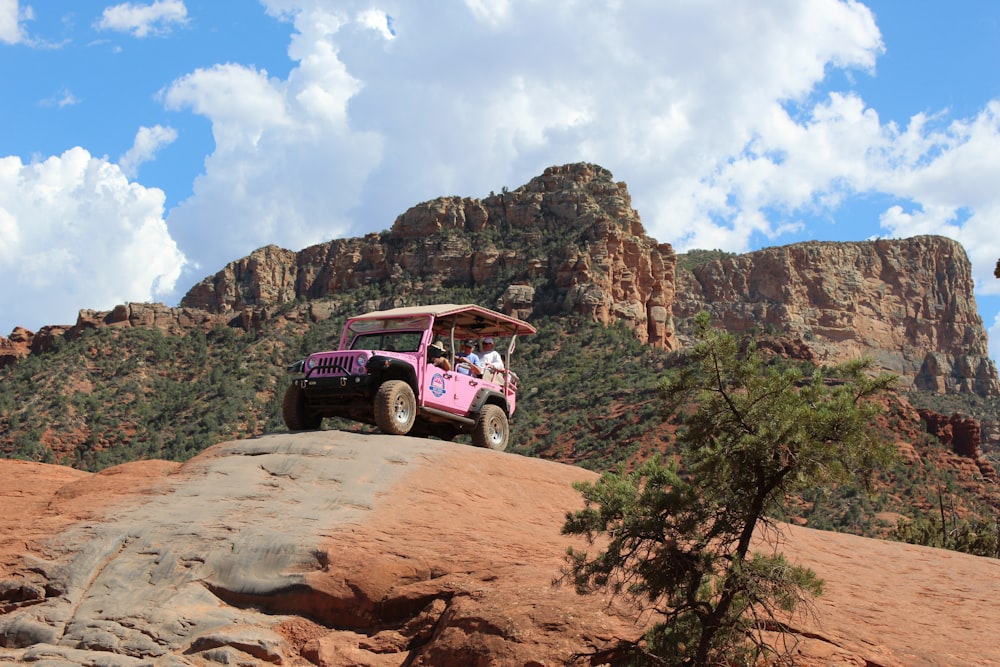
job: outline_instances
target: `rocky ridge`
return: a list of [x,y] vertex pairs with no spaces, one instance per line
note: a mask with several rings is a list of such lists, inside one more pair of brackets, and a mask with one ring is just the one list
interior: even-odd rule
[[387,283],[411,298],[432,300],[436,288],[506,283],[499,304],[487,304],[518,315],[580,313],[605,324],[624,320],[644,343],[671,349],[676,346],[671,318],[675,261],[672,248],[646,236],[625,184],[614,182],[609,171],[589,163],[550,168],[517,190],[483,198],[444,197],[414,206],[397,218],[390,231],[358,238],[333,240],[295,253],[273,246],[263,247],[194,286],[180,303],[184,306],[224,313],[279,306],[299,298],[317,299],[375,283]]
[[[83,310],[74,327],[46,327],[36,335],[19,328],[0,343],[0,366],[90,326],[150,325],[164,327],[207,326],[224,321],[245,328],[262,327],[278,311],[301,299],[313,302],[372,285],[387,287],[397,301],[433,301],[441,287],[493,287],[500,295],[496,303],[484,304],[524,318],[576,313],[606,324],[624,323],[642,342],[669,350],[683,348],[685,323],[698,311],[707,309],[728,331],[752,333],[783,354],[827,364],[867,355],[883,368],[900,376],[902,384],[940,393],[1000,394],[996,368],[988,356],[986,333],[975,306],[970,264],[962,246],[949,239],[931,236],[855,243],[808,242],[704,261],[684,269],[670,245],[647,236],[625,186],[601,166],[581,163],[551,167],[522,187],[483,198],[443,197],[416,205],[399,216],[389,231],[319,244],[297,252],[273,246],[262,247],[193,286],[176,310],[153,304],[129,304],[106,314]],[[303,306],[305,317],[323,318],[322,308]]]
[[975,305],[970,263],[964,250],[956,241],[938,236],[921,236],[912,238],[851,243],[807,242],[705,261],[687,270],[678,270],[673,317],[683,321],[706,309],[725,329],[733,333],[775,334],[786,343],[783,352],[823,364],[839,363],[864,356],[871,357],[878,366],[900,376],[904,388],[912,386],[936,393],[971,393],[987,397],[1000,393],[996,369],[989,357],[986,332]]
[[104,327],[115,328],[137,327],[156,328],[174,335],[182,335],[197,328],[206,331],[217,325],[229,323],[232,319],[205,310],[182,307],[169,307],[159,303],[129,303],[119,305],[110,311],[99,311],[87,309],[79,311],[76,323],[72,325],[48,325],[35,333],[20,327],[15,328],[8,340],[0,336],[0,369],[28,355],[43,353],[52,349],[60,339],[75,340],[85,331]]

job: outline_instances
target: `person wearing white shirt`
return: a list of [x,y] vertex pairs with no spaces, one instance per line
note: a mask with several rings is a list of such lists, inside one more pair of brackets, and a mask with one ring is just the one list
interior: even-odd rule
[[491,336],[482,340],[482,354],[479,355],[479,359],[484,368],[491,368],[495,370],[504,370],[504,363],[502,357],[494,348],[494,340]]

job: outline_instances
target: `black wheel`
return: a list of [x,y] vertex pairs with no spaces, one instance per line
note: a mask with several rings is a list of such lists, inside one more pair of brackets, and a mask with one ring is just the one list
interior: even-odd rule
[[282,407],[283,420],[289,431],[315,430],[319,428],[322,422],[322,416],[309,411],[306,405],[304,390],[297,385],[293,384],[288,387],[284,395]]
[[394,435],[406,435],[413,426],[416,416],[416,402],[412,389],[405,381],[397,380],[385,381],[380,387],[375,397],[374,412],[376,424],[382,433]]
[[509,423],[505,412],[498,405],[488,404],[482,410],[472,433],[473,444],[478,447],[486,447],[498,451],[505,451],[509,440]]

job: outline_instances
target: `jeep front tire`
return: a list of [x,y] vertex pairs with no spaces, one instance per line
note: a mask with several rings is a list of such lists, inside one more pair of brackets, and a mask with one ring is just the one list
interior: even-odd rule
[[283,398],[282,409],[283,421],[290,432],[319,429],[322,422],[323,417],[308,410],[305,400],[305,392],[300,386],[293,384],[287,388]]
[[405,381],[397,380],[391,380],[383,383],[379,388],[375,398],[374,409],[374,415],[376,424],[383,433],[393,435],[406,435],[413,426],[416,416],[416,401],[412,389]]
[[508,444],[510,432],[507,416],[503,409],[496,405],[487,404],[482,410],[474,428],[472,435],[473,444],[478,447],[486,447],[498,451],[504,451]]

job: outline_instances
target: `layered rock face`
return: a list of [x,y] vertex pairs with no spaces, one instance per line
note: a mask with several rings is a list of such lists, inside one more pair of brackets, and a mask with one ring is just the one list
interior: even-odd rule
[[[919,413],[928,433],[937,437],[940,442],[950,448],[955,454],[971,461],[975,466],[975,470],[966,470],[967,474],[977,472],[985,479],[994,484],[1000,483],[1000,478],[995,468],[985,457],[981,456],[981,446],[984,440],[980,423],[969,417],[959,414],[954,414],[949,417],[928,409],[920,409]],[[969,466],[957,465],[956,468],[962,469]],[[975,475],[966,475],[971,478]]]
[[52,349],[58,339],[72,340],[78,338],[83,331],[104,327],[133,327],[156,328],[171,334],[178,335],[197,329],[208,330],[217,325],[227,323],[222,315],[197,309],[168,307],[160,303],[130,303],[116,306],[112,311],[80,310],[75,325],[55,325],[45,326],[36,333],[20,327],[16,328],[9,339],[0,338],[0,369],[30,354],[45,352]]
[[796,341],[819,364],[837,363],[868,356],[880,367],[899,375],[902,384],[941,393],[970,392],[985,396],[1000,393],[996,369],[988,355],[986,333],[975,306],[970,264],[962,245],[944,237],[923,236],[906,239],[851,243],[808,242],[706,261],[687,270],[678,270],[674,317],[681,321],[707,309],[720,325],[731,332],[769,334]]
[[[192,287],[176,310],[155,304],[130,304],[106,313],[82,311],[75,327],[47,327],[37,334],[16,329],[9,340],[0,338],[0,367],[28,353],[46,349],[54,338],[94,326],[156,326],[169,329],[230,323],[246,328],[264,327],[276,309],[300,299],[322,299],[356,288],[371,287],[380,298],[369,303],[374,308],[438,300],[441,287],[506,286],[497,302],[481,304],[527,319],[541,315],[581,314],[605,324],[624,322],[642,342],[669,350],[680,349],[690,342],[683,334],[687,321],[702,310],[709,310],[719,325],[736,334],[757,334],[759,343],[779,354],[826,364],[868,356],[881,368],[900,375],[901,385],[943,393],[1000,394],[996,368],[988,357],[986,333],[975,306],[970,264],[961,245],[946,238],[931,236],[857,243],[809,242],[727,257],[713,257],[680,270],[672,247],[647,236],[624,183],[614,181],[611,172],[596,165],[582,163],[550,168],[522,187],[483,198],[443,197],[414,206],[397,218],[390,231],[319,244],[297,252],[270,245],[257,250]],[[395,294],[397,303],[387,303],[386,294]]]
[[181,305],[222,313],[278,305],[303,297],[313,299],[368,285],[389,283],[408,294],[432,296],[439,287],[470,286],[505,281],[509,284],[497,304],[483,304],[515,315],[579,313],[606,324],[624,320],[643,342],[672,350],[676,345],[670,311],[673,298],[675,258],[672,248],[646,236],[624,183],[615,183],[609,171],[589,163],[550,168],[521,188],[482,199],[446,197],[419,204],[399,216],[389,232],[319,244],[296,253],[273,246],[263,247],[191,288]]

